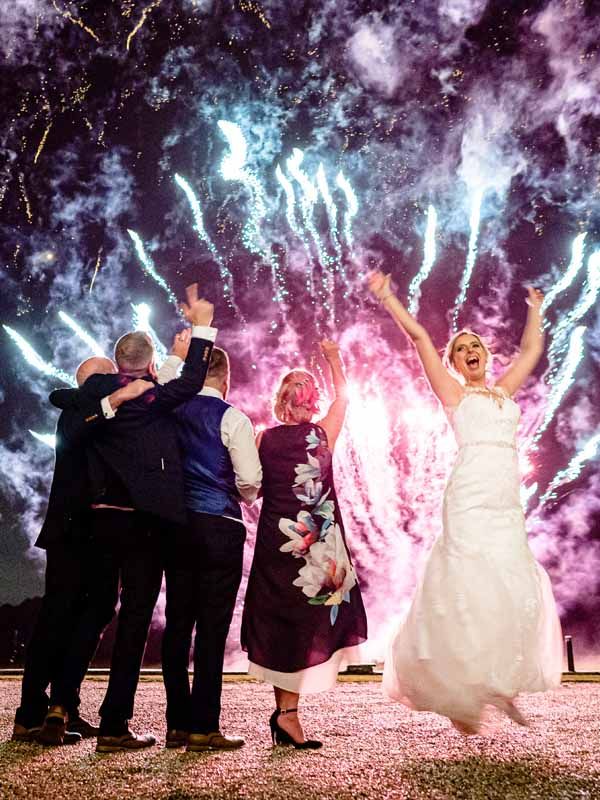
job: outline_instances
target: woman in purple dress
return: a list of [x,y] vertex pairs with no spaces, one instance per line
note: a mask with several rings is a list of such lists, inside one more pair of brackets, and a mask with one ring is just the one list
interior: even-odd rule
[[318,390],[314,376],[303,370],[293,370],[283,378],[275,399],[274,412],[281,425],[264,431],[257,442],[263,470],[263,501],[242,621],[242,648],[248,652],[250,674],[274,685],[276,708],[270,720],[273,742],[305,749],[321,747],[321,742],[305,739],[298,715],[299,695],[327,690],[335,685],[340,662],[350,657],[349,649],[365,641],[367,634],[366,616],[354,568],[350,559],[332,476],[332,453],[343,424],[347,404],[345,375],[338,345],[325,339],[320,347],[330,367],[335,398],[324,418],[317,422],[311,422],[318,411]]

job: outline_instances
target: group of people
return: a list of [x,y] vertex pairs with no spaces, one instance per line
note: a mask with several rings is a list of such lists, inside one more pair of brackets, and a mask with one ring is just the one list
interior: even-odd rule
[[[214,346],[213,307],[190,285],[182,311],[190,326],[176,335],[171,354],[157,372],[151,338],[143,332],[127,333],[116,342],[115,359],[91,358],[81,364],[75,377],[79,388],[55,390],[49,400],[61,410],[57,425],[55,468],[45,521],[37,545],[47,552],[45,595],[27,654],[12,739],[56,746],[95,736],[99,753],[153,746],[155,736],[133,732],[129,726],[148,631],[164,575],[166,584],[166,625],[161,646],[166,701],[166,746],[196,751],[240,748],[244,739],[220,732],[223,656],[242,574],[245,529],[241,507],[263,497],[242,619],[241,645],[248,654],[249,674],[274,686],[275,709],[268,719],[273,743],[315,750],[323,743],[305,737],[298,711],[300,696],[333,688],[341,662],[356,659],[355,648],[367,639],[367,621],[357,577],[347,545],[332,473],[332,455],[346,412],[345,374],[338,345],[326,339],[320,346],[329,367],[334,398],[325,414],[320,414],[318,383],[309,371],[294,368],[282,378],[272,409],[279,424],[254,437],[250,419],[226,401],[231,376],[226,352]],[[443,529],[430,554],[407,617],[393,637],[385,663],[383,685],[388,696],[415,709],[442,713],[463,735],[481,732],[487,706],[495,706],[521,725],[527,723],[513,701],[520,692],[542,691],[559,684],[562,665],[561,631],[548,578],[528,547],[520,499],[515,437],[520,412],[511,397],[534,369],[543,351],[541,294],[530,288],[528,317],[519,354],[495,386],[487,384],[491,356],[480,336],[465,330],[452,337],[443,362],[425,329],[407,311],[392,290],[389,277],[378,271],[369,276],[369,289],[414,344],[430,384],[445,409],[460,449],[443,498]],[[103,632],[120,602],[109,680],[97,727],[79,715],[79,689]],[[190,687],[188,668],[194,628],[193,679]]]

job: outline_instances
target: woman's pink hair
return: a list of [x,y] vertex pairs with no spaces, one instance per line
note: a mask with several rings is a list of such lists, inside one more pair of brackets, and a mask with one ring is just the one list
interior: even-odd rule
[[283,376],[279,387],[275,395],[273,409],[275,418],[285,424],[297,424],[303,422],[309,422],[319,410],[319,390],[314,376],[308,371],[301,369],[294,369]]

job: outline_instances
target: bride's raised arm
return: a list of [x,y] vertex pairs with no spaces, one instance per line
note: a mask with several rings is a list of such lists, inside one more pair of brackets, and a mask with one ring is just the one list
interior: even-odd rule
[[426,375],[434,393],[445,407],[457,405],[463,394],[464,390],[460,383],[448,371],[444,365],[427,331],[408,311],[392,291],[390,283],[390,275],[385,275],[379,271],[370,273],[368,280],[369,289],[385,308],[397,325],[414,344]]
[[544,297],[542,292],[532,287],[528,287],[527,303],[529,307],[525,326],[520,345],[520,351],[501,378],[496,382],[496,386],[502,387],[510,396],[517,391],[534,369],[542,356],[544,348],[544,340],[542,306]]

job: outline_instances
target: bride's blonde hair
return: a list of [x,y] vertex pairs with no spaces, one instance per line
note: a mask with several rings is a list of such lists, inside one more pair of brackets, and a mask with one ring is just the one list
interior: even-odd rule
[[273,409],[275,418],[285,424],[295,424],[311,421],[313,417],[319,410],[319,390],[314,376],[308,371],[301,369],[295,369],[286,374],[282,378],[274,399]]

